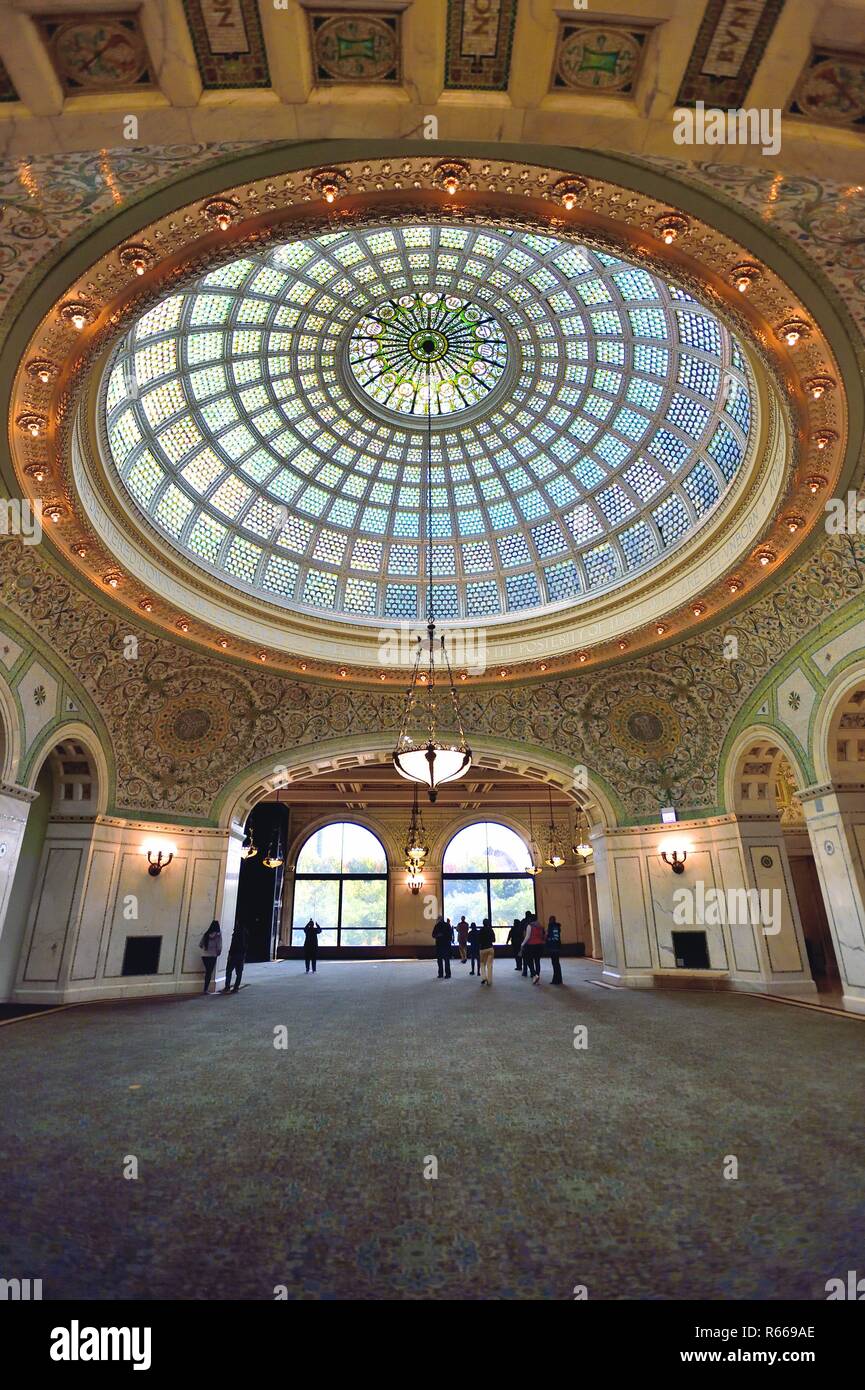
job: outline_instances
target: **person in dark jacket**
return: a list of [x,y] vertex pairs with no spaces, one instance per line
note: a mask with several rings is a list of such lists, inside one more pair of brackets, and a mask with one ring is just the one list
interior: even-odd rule
[[515,963],[515,968],[518,972],[521,968],[520,959],[521,946],[524,933],[524,923],[522,919],[514,919],[513,925],[509,930],[506,940],[506,944],[510,944],[513,948]]
[[451,923],[440,916],[436,921],[432,934],[436,947],[436,956],[438,968],[438,978],[451,978],[451,954],[453,942],[453,929]]
[[200,940],[200,947],[205,973],[203,993],[207,993],[216,968],[217,961],[222,949],[222,938],[219,920],[213,920]]
[[561,925],[554,916],[550,916],[546,932],[546,944],[552,967],[552,983],[560,986],[563,982],[560,964],[561,934]]
[[318,946],[318,937],[323,929],[311,918],[304,927],[304,951],[305,973],[310,973],[310,966],[313,974],[316,973]]
[[471,966],[470,975],[476,974],[480,975],[480,961],[478,941],[479,933],[479,929],[474,921],[470,925],[468,935],[468,956]]
[[[240,987],[243,971],[247,946],[247,936],[245,924],[237,922],[234,927],[227,960],[226,971],[226,981],[223,992],[237,992]],[[235,976],[235,983],[232,990],[231,982],[232,972]]]
[[461,963],[465,965],[467,957],[467,949],[469,925],[463,914],[456,927],[457,941]]
[[483,919],[483,924],[479,932],[478,942],[480,957],[480,966],[482,974],[481,983],[491,987],[494,958],[495,934],[489,919]]

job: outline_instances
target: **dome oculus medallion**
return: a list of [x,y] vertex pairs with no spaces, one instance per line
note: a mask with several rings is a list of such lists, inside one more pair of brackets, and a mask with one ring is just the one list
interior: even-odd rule
[[644,573],[694,534],[727,494],[747,453],[752,409],[744,352],[720,319],[682,288],[613,255],[545,235],[477,226],[409,225],[349,230],[280,244],[224,263],[140,315],[108,360],[102,384],[100,418],[110,462],[132,502],[171,547],[225,583],[288,609],[365,622],[413,620],[425,612],[427,510],[424,480],[428,422],[432,440],[432,528],[438,613],[445,619],[497,620],[577,603]]

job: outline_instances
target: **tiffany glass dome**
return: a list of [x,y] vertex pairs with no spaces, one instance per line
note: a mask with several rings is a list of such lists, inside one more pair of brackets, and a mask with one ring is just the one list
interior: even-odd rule
[[427,582],[425,465],[428,433],[431,441],[433,568],[440,617],[491,620],[578,603],[644,572],[692,536],[723,500],[746,455],[751,414],[749,380],[741,348],[718,318],[681,288],[611,255],[531,232],[443,224],[357,229],[282,244],[228,262],[143,312],[111,356],[102,381],[99,411],[110,463],[139,513],[187,561],[239,589],[285,608],[366,622],[423,617]]

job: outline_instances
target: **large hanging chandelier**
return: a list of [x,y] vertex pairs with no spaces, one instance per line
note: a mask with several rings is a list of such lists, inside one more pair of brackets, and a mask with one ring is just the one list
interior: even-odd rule
[[[430,802],[436,802],[439,787],[462,776],[471,767],[472,755],[465,738],[459,711],[457,695],[444,637],[436,638],[433,561],[432,486],[431,365],[441,353],[441,336],[430,329],[412,335],[411,349],[419,361],[426,363],[427,393],[427,514],[428,546],[427,569],[428,579],[427,640],[418,639],[418,650],[408,691],[397,745],[393,753],[393,763],[400,776],[426,787]],[[438,692],[444,681],[436,682],[437,667],[441,675],[446,669],[450,703],[459,737],[456,742],[439,738]],[[424,733],[416,740],[408,730],[421,724]],[[426,644],[429,665],[422,672],[421,665]]]

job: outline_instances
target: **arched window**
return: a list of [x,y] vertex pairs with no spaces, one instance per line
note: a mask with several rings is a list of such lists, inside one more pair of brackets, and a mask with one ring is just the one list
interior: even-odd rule
[[319,946],[335,947],[385,946],[387,934],[387,861],[383,845],[370,830],[350,822],[328,824],[312,834],[302,846],[296,862],[292,935],[292,945],[303,945],[303,927],[311,918],[322,927]]
[[514,919],[536,910],[534,877],[525,871],[531,862],[531,854],[525,842],[511,829],[496,822],[478,822],[464,828],[451,839],[445,851],[443,863],[444,912],[454,925],[463,916],[479,925],[484,917],[489,918],[495,930],[497,943],[504,943]]

